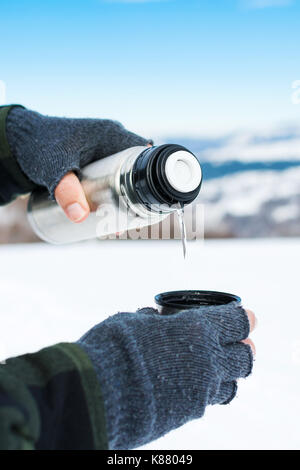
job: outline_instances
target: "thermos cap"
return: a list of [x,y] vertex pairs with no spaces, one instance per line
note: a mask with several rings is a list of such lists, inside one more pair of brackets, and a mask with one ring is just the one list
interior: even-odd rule
[[182,150],[173,153],[168,157],[165,163],[165,171],[166,177],[169,183],[175,190],[180,192],[185,193],[193,191],[200,185],[202,178],[202,173],[200,165],[196,157],[192,153]]
[[174,144],[167,144],[156,147],[146,148],[138,157],[133,165],[132,182],[134,187],[139,201],[147,207],[165,205],[171,206],[179,204],[184,205],[193,202],[197,196],[200,190],[202,179],[202,173],[200,164],[196,156],[183,146]]

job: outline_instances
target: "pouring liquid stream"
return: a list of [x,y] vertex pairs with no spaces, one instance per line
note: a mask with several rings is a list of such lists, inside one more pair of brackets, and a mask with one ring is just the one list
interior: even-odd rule
[[187,242],[186,229],[184,217],[184,208],[179,202],[177,210],[177,214],[179,222],[180,228],[181,238],[183,251],[183,255],[184,259],[186,258],[187,248]]

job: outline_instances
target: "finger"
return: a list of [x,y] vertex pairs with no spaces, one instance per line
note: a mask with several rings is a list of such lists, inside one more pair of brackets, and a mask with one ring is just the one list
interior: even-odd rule
[[77,176],[72,172],[70,172],[64,176],[60,182],[57,186],[55,190],[55,197],[57,202],[62,208],[69,220],[73,222],[78,223],[84,221],[88,216],[90,211],[89,206],[84,193],[83,188]]
[[248,344],[251,348],[253,356],[255,357],[256,355],[256,349],[255,345],[251,339],[249,338],[246,339],[242,341],[244,344]]
[[228,382],[234,380],[247,377],[251,373],[253,365],[253,355],[254,357],[252,346],[248,343],[240,342],[225,346],[223,350],[225,355],[218,359],[222,378],[222,381]]
[[217,404],[225,404],[223,405],[230,403],[236,395],[237,391],[237,383],[236,381],[232,381],[230,382],[222,382],[219,389],[216,394],[213,398],[211,403],[212,405]]
[[250,333],[256,328],[257,324],[257,319],[253,311],[249,310],[250,309],[245,309],[245,310],[247,314],[250,326]]
[[216,307],[210,306],[205,309],[205,314],[209,321],[212,323],[219,333],[221,344],[228,344],[241,341],[249,336],[250,330],[250,321],[246,312],[237,302],[232,302],[226,305],[221,305]]

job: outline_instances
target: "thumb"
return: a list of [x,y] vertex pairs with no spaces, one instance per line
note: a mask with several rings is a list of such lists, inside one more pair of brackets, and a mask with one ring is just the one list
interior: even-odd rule
[[65,175],[61,180],[57,186],[54,193],[56,201],[61,207],[70,221],[77,223],[84,221],[90,213],[90,209],[84,193],[83,188],[77,176],[72,172]]

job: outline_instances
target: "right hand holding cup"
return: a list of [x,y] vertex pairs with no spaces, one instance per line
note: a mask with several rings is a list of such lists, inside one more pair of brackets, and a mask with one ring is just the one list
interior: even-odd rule
[[101,386],[105,407],[109,445],[109,449],[131,449],[147,443],[155,439],[193,419],[201,418],[207,405],[227,404],[235,397],[237,389],[237,379],[246,377],[251,373],[255,348],[248,336],[255,326],[256,321],[253,313],[242,308],[238,302],[231,302],[227,305],[207,306],[180,311],[171,315],[160,315],[156,309],[144,308],[135,313],[118,313],[93,328],[79,340],[78,344],[86,351],[93,363]]

